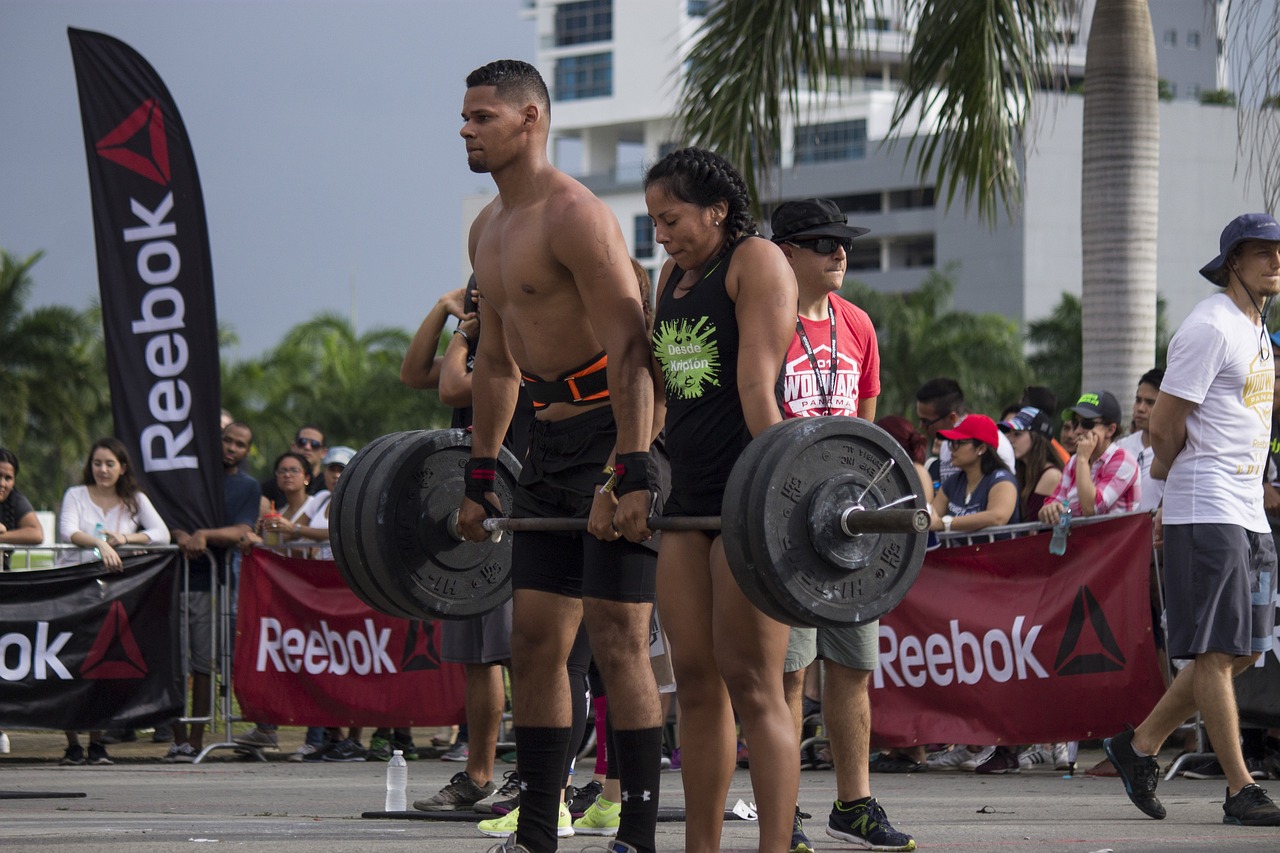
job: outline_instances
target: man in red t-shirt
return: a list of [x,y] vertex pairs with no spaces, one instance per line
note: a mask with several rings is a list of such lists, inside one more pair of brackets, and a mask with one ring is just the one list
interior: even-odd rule
[[[778,399],[784,417],[845,416],[873,420],[880,391],[878,346],[873,325],[866,312],[839,296],[853,239],[869,229],[850,226],[837,204],[824,198],[781,203],[772,216],[773,241],[781,247],[796,275],[799,296],[796,335],[791,344],[778,382]],[[837,780],[837,796],[827,824],[829,836],[883,850],[914,850],[913,838],[892,828],[879,803],[870,794],[868,767],[870,728],[869,678],[878,660],[878,621],[863,625],[838,629],[792,628],[784,683],[797,728],[802,727],[801,712],[805,668],[819,656],[826,660],[823,703]],[[810,849],[797,812],[792,849]]]

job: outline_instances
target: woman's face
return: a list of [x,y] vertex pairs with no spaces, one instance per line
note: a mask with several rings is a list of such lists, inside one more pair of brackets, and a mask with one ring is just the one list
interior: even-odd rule
[[675,198],[662,183],[656,183],[647,189],[645,195],[647,209],[655,228],[655,239],[682,269],[692,269],[700,266],[719,253],[725,239],[726,229],[723,223],[728,207],[721,202],[706,208]]
[[325,467],[324,472],[325,481],[327,489],[332,492],[335,488],[338,481],[341,476],[345,466],[338,464],[330,464]]
[[981,459],[980,442],[973,439],[963,439],[961,440],[949,440],[952,456],[952,463],[958,468],[967,468],[976,464],[980,464]]
[[91,457],[91,464],[92,474],[96,485],[100,488],[109,490],[114,489],[123,471],[123,467],[115,454],[105,447],[96,448]]
[[1014,452],[1015,458],[1021,459],[1031,450],[1032,440],[1028,431],[1024,430],[1011,430],[1007,434]]
[[6,461],[0,461],[0,502],[6,500],[12,492],[16,478],[16,474],[13,465]]
[[287,456],[279,462],[275,472],[278,487],[287,495],[295,495],[305,490],[308,484],[306,473],[298,460]]

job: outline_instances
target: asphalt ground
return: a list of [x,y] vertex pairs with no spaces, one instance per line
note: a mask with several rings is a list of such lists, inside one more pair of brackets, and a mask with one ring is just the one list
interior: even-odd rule
[[[472,820],[362,819],[361,814],[383,809],[385,763],[290,763],[284,759],[302,741],[302,729],[281,731],[282,752],[266,752],[267,762],[247,760],[230,751],[215,751],[199,765],[169,765],[158,761],[167,748],[140,734],[140,742],[109,746],[113,767],[59,767],[64,742],[61,734],[8,730],[13,750],[0,760],[0,850],[132,851],[143,845],[146,851],[221,849],[264,851],[412,851],[419,853],[486,851],[497,841],[479,835]],[[1223,781],[1162,780],[1158,791],[1170,814],[1163,822],[1146,818],[1129,803],[1118,780],[1036,770],[1001,777],[952,772],[872,775],[873,788],[895,826],[914,835],[921,850],[998,851],[1015,848],[1037,851],[1143,851],[1280,850],[1280,828],[1243,828],[1221,824]],[[832,771],[805,771],[801,778],[800,805],[814,817],[806,823],[818,851],[853,850],[854,846],[826,837],[823,829],[836,784]],[[438,791],[462,765],[426,758],[409,764],[409,801]],[[725,823],[723,850],[756,850],[754,824],[736,819]],[[684,803],[679,772],[663,773],[662,809],[680,809]],[[683,822],[658,823],[659,850],[683,851]],[[727,805],[752,798],[748,771],[736,771]],[[602,840],[582,836],[561,840],[561,851],[579,851]],[[1080,768],[1088,768],[1103,757],[1097,749],[1081,749]],[[84,793],[79,798],[12,798],[55,793]],[[414,738],[424,744],[432,733],[421,729]]]

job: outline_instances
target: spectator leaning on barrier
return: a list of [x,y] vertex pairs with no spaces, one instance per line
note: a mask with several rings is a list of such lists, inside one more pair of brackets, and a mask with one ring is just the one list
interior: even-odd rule
[[[253,433],[247,425],[235,421],[222,431],[224,487],[221,527],[191,531],[172,529],[173,540],[190,562],[190,590],[183,593],[182,613],[188,621],[189,648],[183,651],[188,654],[192,680],[191,707],[199,715],[211,706],[211,676],[214,654],[212,642],[212,592],[213,573],[220,565],[228,549],[248,544],[257,538],[253,532],[261,495],[258,482],[239,468],[252,446]],[[204,723],[192,723],[189,734],[186,724],[174,723],[174,744],[162,760],[171,763],[192,763],[202,748]]]
[[1054,429],[1051,419],[1040,409],[1028,405],[997,425],[1007,435],[1014,450],[1016,460],[1015,475],[1019,484],[1019,508],[1021,520],[1035,519],[1046,500],[1056,489],[1062,478],[1063,464],[1053,442]]
[[1020,521],[1017,479],[998,452],[1000,432],[993,421],[985,415],[968,415],[953,428],[940,430],[938,435],[946,441],[956,470],[943,481],[930,506],[932,518],[931,529],[940,532],[967,532]]
[[[43,540],[43,529],[31,503],[15,486],[19,468],[18,457],[10,450],[0,447],[0,544],[25,545],[39,545]],[[8,570],[10,553],[6,550],[3,554],[3,569]]]
[[[327,451],[325,433],[315,424],[305,424],[298,429],[288,451],[299,454],[306,460],[306,464],[308,484],[306,490],[308,494],[313,494],[323,489],[322,466],[321,461]],[[285,497],[274,473],[260,482],[261,494],[269,504],[273,503],[278,507],[284,505]]]
[[1065,502],[1075,517],[1128,512],[1137,509],[1141,495],[1137,460],[1128,452],[1114,443],[1119,427],[1121,409],[1114,395],[1106,391],[1093,391],[1083,393],[1071,410],[1075,436],[1075,451],[1064,470],[1062,481],[1039,512],[1039,521],[1051,526],[1059,520]]

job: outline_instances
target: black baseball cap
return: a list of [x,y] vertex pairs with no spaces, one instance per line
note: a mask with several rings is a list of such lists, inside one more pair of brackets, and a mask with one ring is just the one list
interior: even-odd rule
[[834,201],[814,198],[781,203],[773,212],[771,218],[772,239],[775,243],[792,241],[798,238],[810,238],[831,237],[850,240],[867,233],[871,229],[847,225],[847,218]]

